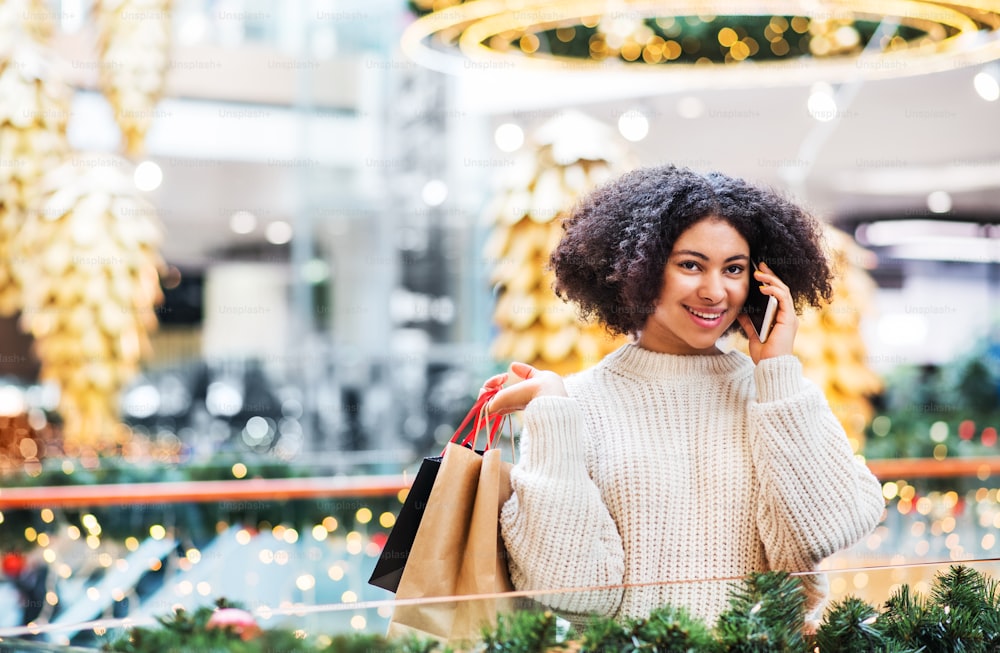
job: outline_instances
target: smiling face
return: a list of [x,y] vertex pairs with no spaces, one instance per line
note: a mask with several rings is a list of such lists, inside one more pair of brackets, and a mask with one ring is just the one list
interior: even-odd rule
[[732,324],[747,298],[750,275],[749,245],[739,232],[723,220],[710,217],[695,223],[679,236],[667,261],[659,296],[639,335],[638,344],[652,351],[675,354],[719,354],[716,342]]

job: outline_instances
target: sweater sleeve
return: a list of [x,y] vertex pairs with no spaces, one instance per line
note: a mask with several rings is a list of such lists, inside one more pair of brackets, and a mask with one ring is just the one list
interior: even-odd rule
[[[563,397],[538,397],[530,403],[523,414],[524,424],[520,438],[519,458],[511,473],[513,493],[501,510],[501,531],[507,550],[511,579],[516,589],[524,591],[550,590],[622,584],[624,576],[624,550],[618,529],[587,470],[582,416],[575,400]],[[617,611],[623,594],[620,589],[586,592],[569,592],[537,596],[537,600],[557,610],[573,613],[596,613],[611,616]]]
[[859,541],[877,527],[885,506],[880,484],[870,471],[852,452],[846,435],[819,388],[804,378],[799,360],[791,355],[762,360],[755,368],[757,403],[750,406],[750,433],[753,458],[759,482],[758,527],[771,567],[790,571],[811,570],[824,558]]

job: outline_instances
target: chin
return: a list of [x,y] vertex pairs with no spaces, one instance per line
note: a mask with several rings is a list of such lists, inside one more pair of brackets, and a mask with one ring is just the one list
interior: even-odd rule
[[689,347],[696,351],[702,352],[714,349],[719,339],[717,339],[705,342],[689,342],[687,343]]

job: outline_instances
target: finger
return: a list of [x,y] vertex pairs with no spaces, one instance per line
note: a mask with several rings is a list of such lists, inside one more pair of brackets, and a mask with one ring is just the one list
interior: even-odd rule
[[766,284],[759,287],[761,293],[765,295],[772,296],[779,301],[779,304],[783,304],[787,301],[791,301],[791,294],[790,290],[782,285],[774,284]]
[[490,389],[499,387],[504,385],[508,378],[508,373],[502,373],[493,376],[486,380],[484,384],[484,388]]
[[516,384],[499,391],[487,404],[486,410],[490,415],[501,414],[506,414],[524,409],[534,396],[535,390],[528,384]]
[[787,286],[780,278],[776,276],[773,270],[763,262],[758,263],[758,270],[755,271],[754,276],[755,279],[769,285],[776,286],[788,290]]
[[510,367],[510,371],[521,379],[529,379],[537,374],[538,370],[530,365],[518,362],[513,362]]
[[489,378],[484,383],[478,394],[479,397],[486,392],[492,391],[501,388],[506,382],[508,377],[508,373],[502,373]]
[[778,312],[779,322],[783,312],[795,313],[794,302],[789,288],[783,283],[775,278],[774,282],[760,287],[760,292],[766,295],[773,296],[778,302]]

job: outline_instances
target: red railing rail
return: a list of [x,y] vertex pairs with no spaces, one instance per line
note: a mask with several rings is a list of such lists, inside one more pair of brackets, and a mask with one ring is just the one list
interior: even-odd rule
[[93,506],[138,504],[261,501],[278,501],[325,498],[391,496],[410,486],[412,477],[400,475],[376,476],[321,477],[274,479],[133,483],[91,485],[0,488],[0,509],[39,508],[50,506]]
[[886,459],[868,460],[867,465],[876,476],[883,482],[903,479],[965,477],[976,476],[983,480],[991,475],[1000,473],[1000,456],[994,457],[927,459],[923,458],[913,459]]

